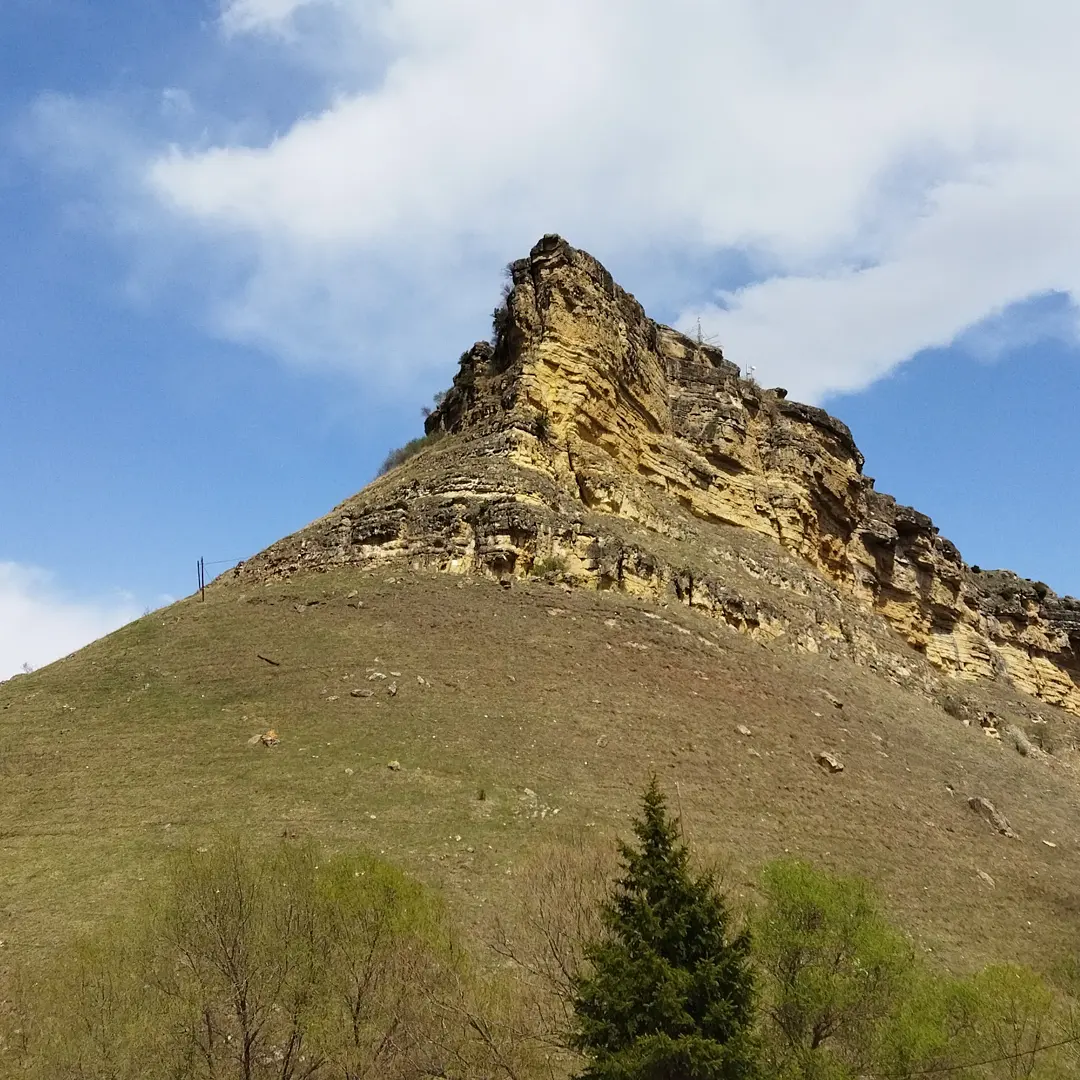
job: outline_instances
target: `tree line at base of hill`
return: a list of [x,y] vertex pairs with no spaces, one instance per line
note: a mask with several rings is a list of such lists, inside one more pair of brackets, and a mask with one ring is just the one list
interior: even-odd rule
[[897,1080],[939,1076],[946,1080],[1052,1080],[1080,1074],[1070,972],[1053,984],[1023,966],[997,965],[963,978],[931,969],[883,914],[870,886],[790,859],[769,863],[761,874],[759,904],[742,920],[735,919],[717,875],[697,869],[654,779],[613,873],[606,853],[581,843],[537,853],[515,891],[517,909],[501,913],[485,955],[463,947],[438,896],[383,861],[365,856],[327,855],[313,845],[288,844],[265,851],[231,838],[180,852],[155,902],[133,905],[122,927],[77,944],[51,961],[16,969],[0,1003],[0,1075],[46,1080],[134,1080],[138,1077],[276,1080],[580,1077],[584,1080]]

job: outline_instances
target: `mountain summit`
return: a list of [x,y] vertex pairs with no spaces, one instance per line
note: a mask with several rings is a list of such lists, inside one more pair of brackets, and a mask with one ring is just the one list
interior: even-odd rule
[[322,519],[237,568],[237,578],[275,580],[308,569],[401,562],[411,567],[519,578],[542,570],[571,585],[676,600],[756,637],[869,665],[898,683],[933,688],[938,672],[968,680],[1002,680],[1030,696],[1080,715],[1080,602],[1010,572],[970,568],[928,517],[875,490],[848,427],[822,410],[789,400],[782,388],[762,389],[715,347],[654,322],[596,259],[550,234],[510,267],[511,284],[494,317],[493,342],[478,342],[463,354],[452,387],[426,422],[427,446]]

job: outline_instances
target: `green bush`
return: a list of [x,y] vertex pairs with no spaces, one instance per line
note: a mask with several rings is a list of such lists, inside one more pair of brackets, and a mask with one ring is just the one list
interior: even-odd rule
[[443,404],[449,392],[445,390],[437,392],[433,396],[431,406],[425,406],[421,407],[421,414],[425,420],[431,416]]
[[433,433],[413,439],[404,445],[390,452],[385,459],[379,469],[377,475],[381,476],[407,461],[437,441],[442,437],[441,433]]
[[868,885],[856,879],[834,877],[796,860],[770,862],[761,876],[765,903],[753,920],[755,958],[760,974],[765,1042],[769,1063],[778,1075],[797,1077],[853,1077],[875,1065],[875,1042],[883,1024],[894,1014],[912,981],[916,966],[911,946],[884,918]]
[[530,575],[539,577],[548,576],[558,576],[566,573],[569,568],[569,564],[565,556],[553,554],[534,560],[530,568]]
[[133,911],[122,931],[74,949],[29,983],[24,1013],[32,1021],[20,1064],[30,1077],[136,1079],[154,1062],[160,1076],[291,1079],[436,1074],[444,1059],[468,1059],[468,1006],[461,1004],[465,976],[451,943],[442,910],[430,894],[388,865],[368,857],[322,855],[314,846],[284,845],[260,852],[235,839],[176,855],[161,901],[142,914]]
[[834,876],[797,861],[783,860],[768,864],[761,879],[765,902],[751,923],[761,998],[763,1063],[769,1075],[792,1080],[851,1080],[869,1075],[900,1080],[939,1073],[975,1080],[1039,1080],[1076,1075],[1073,1045],[1058,1045],[1071,1031],[1066,1012],[1044,980],[1030,969],[1011,965],[987,967],[968,979],[932,972],[884,916],[870,887],[859,879]]

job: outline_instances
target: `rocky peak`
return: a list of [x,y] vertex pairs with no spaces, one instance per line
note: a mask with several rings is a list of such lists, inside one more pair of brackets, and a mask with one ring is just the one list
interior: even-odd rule
[[[249,563],[243,573],[281,572],[291,566],[400,558],[444,570],[523,575],[542,563],[565,565],[564,578],[580,585],[675,595],[681,602],[716,607],[730,623],[759,632],[766,623],[799,640],[818,640],[829,621],[817,610],[818,630],[795,635],[791,616],[778,611],[766,619],[760,604],[715,568],[725,559],[761,576],[762,558],[747,555],[752,537],[793,559],[844,604],[884,622],[935,669],[965,678],[1007,678],[1024,691],[1080,713],[1080,603],[1013,575],[974,572],[928,517],[876,491],[848,427],[821,409],[788,400],[784,389],[763,390],[715,347],[653,321],[595,258],[551,234],[509,267],[508,290],[493,317],[494,341],[477,343],[461,355],[452,388],[426,422],[427,434],[446,436],[316,524]],[[848,618],[837,618],[834,637],[856,651]],[[808,596],[820,587],[809,578],[791,589]],[[684,544],[685,559],[672,553],[671,540]],[[721,537],[732,554],[718,557]]]

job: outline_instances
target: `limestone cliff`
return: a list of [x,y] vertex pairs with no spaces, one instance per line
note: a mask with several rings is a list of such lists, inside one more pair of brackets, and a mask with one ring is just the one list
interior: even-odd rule
[[820,409],[788,401],[783,389],[762,390],[714,348],[654,322],[593,257],[550,235],[510,268],[513,286],[495,316],[495,344],[479,343],[462,355],[453,386],[426,424],[431,448],[374,483],[325,518],[238,568],[240,578],[279,576],[302,567],[399,559],[442,570],[491,572],[506,577],[544,571],[578,584],[664,596],[707,609],[740,630],[772,638],[787,634],[795,647],[840,649],[859,661],[878,664],[895,680],[915,678],[919,663],[890,643],[898,636],[936,670],[964,678],[1005,679],[1028,694],[1080,715],[1080,602],[1006,572],[976,573],[925,516],[875,491],[848,427]]

